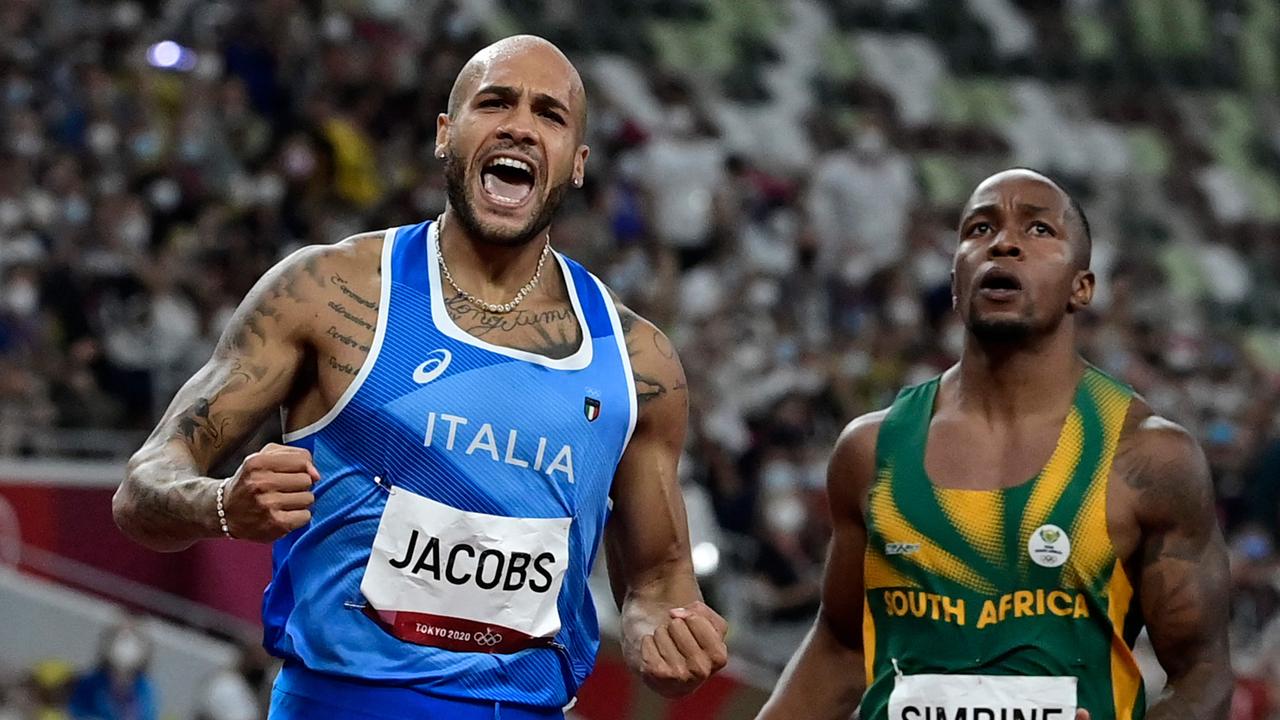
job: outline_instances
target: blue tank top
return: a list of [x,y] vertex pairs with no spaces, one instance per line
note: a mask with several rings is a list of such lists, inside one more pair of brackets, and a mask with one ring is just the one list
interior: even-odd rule
[[[374,339],[363,367],[334,407],[321,420],[285,435],[286,443],[310,450],[319,473],[311,523],[279,540],[273,547],[273,577],[264,598],[265,643],[271,653],[319,672],[416,689],[432,695],[557,707],[566,706],[593,667],[599,642],[598,624],[587,580],[609,511],[609,494],[614,472],[635,425],[637,410],[633,379],[617,311],[604,285],[577,263],[556,254],[584,340],[576,353],[558,360],[489,343],[460,329],[446,313],[438,271],[434,222],[387,230],[381,260],[381,305]],[[517,518],[569,518],[568,565],[556,604],[562,625],[552,646],[502,654],[452,651],[398,640],[368,615],[360,585],[388,495],[385,484],[465,512]]]

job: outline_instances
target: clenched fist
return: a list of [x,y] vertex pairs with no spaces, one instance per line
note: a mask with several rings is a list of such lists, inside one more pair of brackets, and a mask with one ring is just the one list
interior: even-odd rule
[[271,542],[308,523],[315,497],[311,490],[319,475],[308,450],[272,443],[248,456],[227,485],[224,495],[224,507],[231,537],[261,542]]
[[684,608],[676,608],[669,611],[669,617],[652,632],[641,639],[639,670],[642,678],[653,690],[666,697],[679,697],[692,692],[711,676],[726,665],[728,658],[727,648],[724,640],[728,626],[726,621],[707,605],[699,601]]

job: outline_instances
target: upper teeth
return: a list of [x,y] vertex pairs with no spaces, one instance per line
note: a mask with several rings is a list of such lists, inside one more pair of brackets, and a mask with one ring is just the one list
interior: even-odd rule
[[528,164],[522,161],[516,159],[505,157],[498,157],[491,161],[489,165],[491,167],[499,165],[510,167],[532,174],[532,167]]

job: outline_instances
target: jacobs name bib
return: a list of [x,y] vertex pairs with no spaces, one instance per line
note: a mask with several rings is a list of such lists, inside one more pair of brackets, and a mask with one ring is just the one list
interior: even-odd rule
[[361,586],[371,616],[395,637],[408,642],[462,652],[510,653],[534,647],[550,647],[562,624],[556,604],[568,565],[568,541],[571,518],[515,518],[463,511],[399,488],[393,488],[383,512]]

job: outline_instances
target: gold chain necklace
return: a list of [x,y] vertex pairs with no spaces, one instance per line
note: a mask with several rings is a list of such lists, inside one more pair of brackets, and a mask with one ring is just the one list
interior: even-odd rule
[[455,281],[452,276],[445,260],[440,242],[442,232],[443,214],[437,220],[437,225],[436,244],[437,256],[443,277],[453,289],[468,302],[482,309],[495,314],[511,312],[522,302],[538,283],[547,257],[550,250],[549,231],[540,256],[535,272],[529,282],[524,285],[510,302],[497,304],[487,302],[462,289]]

